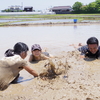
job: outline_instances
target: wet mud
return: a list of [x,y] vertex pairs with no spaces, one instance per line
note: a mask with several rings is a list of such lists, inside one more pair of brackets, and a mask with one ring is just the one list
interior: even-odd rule
[[29,74],[24,70],[20,73],[20,78],[19,83],[15,84],[10,84],[10,85],[6,90],[2,91],[0,91],[0,100],[100,100],[100,60],[96,60],[96,59],[89,61],[91,60],[85,60],[81,58],[80,57],[80,53],[77,51],[72,51],[68,52],[60,52],[58,56],[55,58],[54,58],[47,60],[41,61],[37,63],[29,63],[29,64],[32,68],[38,72],[39,76],[40,77],[35,78]]

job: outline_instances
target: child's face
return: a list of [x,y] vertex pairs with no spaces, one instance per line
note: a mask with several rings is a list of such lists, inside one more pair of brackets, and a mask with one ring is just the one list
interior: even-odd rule
[[39,50],[36,50],[32,51],[32,53],[35,57],[39,57],[41,55],[41,51]]
[[24,59],[25,59],[27,55],[27,52],[23,52],[19,55]]
[[96,44],[89,44],[88,47],[91,53],[94,54],[98,51],[98,45]]

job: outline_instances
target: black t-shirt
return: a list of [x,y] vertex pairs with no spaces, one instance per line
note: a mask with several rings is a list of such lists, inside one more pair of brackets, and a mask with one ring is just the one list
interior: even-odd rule
[[98,47],[98,51],[94,54],[92,54],[89,50],[87,45],[85,46],[83,46],[80,48],[77,49],[81,52],[81,55],[85,55],[85,57],[93,58],[97,58],[97,60],[100,56],[100,46]]

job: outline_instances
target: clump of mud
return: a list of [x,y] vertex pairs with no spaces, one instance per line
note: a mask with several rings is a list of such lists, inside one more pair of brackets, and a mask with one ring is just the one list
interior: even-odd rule
[[69,52],[62,56],[50,59],[44,61],[38,66],[43,66],[41,68],[43,69],[38,68],[40,69],[39,76],[42,77],[52,78],[56,78],[56,76],[61,75],[61,74],[66,75],[68,70],[71,66],[69,62],[70,57],[72,60],[73,58],[73,61],[77,60],[76,61],[80,60],[80,53],[77,51],[71,51],[73,52]]
[[45,77],[52,78],[56,78],[56,76],[66,73],[66,70],[67,72],[69,65],[68,67],[67,59],[65,58],[60,58],[62,59],[56,58],[52,58],[54,59],[50,59],[46,61],[45,62],[45,63],[43,67],[43,70],[41,70],[40,75],[40,77]]

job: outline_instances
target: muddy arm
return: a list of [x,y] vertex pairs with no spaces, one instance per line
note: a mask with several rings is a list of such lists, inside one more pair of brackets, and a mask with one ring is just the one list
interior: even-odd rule
[[34,76],[37,77],[38,77],[38,75],[36,71],[27,66],[25,66],[24,69]]

